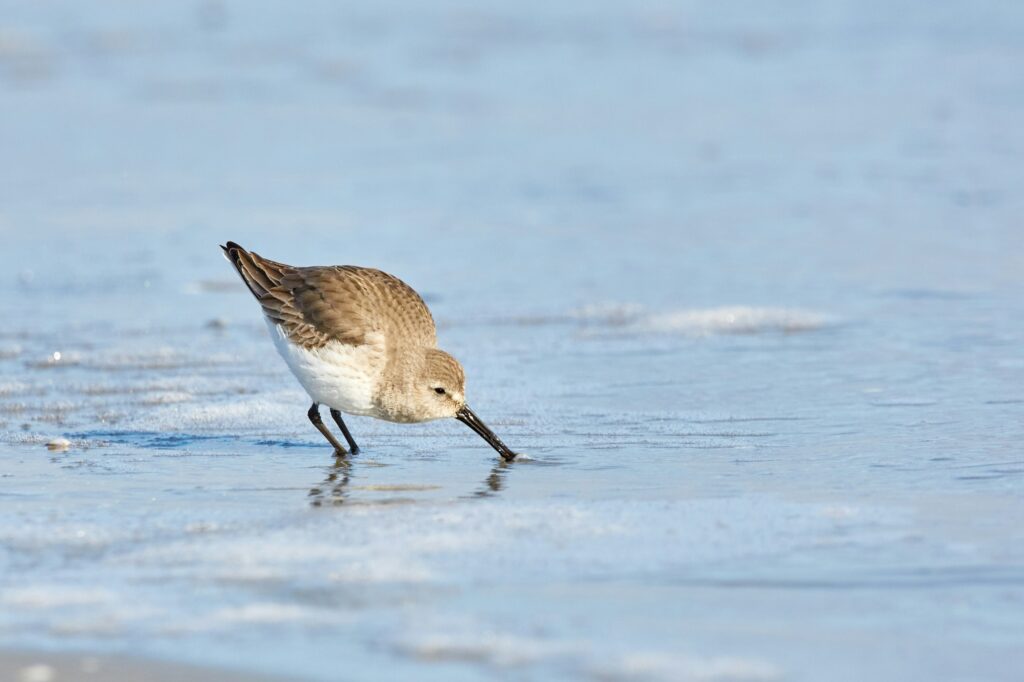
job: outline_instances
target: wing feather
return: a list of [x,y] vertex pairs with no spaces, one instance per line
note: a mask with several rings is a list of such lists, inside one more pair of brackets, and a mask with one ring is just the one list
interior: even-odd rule
[[397,278],[378,270],[353,266],[294,267],[266,259],[229,241],[224,251],[271,321],[280,325],[292,342],[307,348],[319,348],[332,340],[351,345],[361,345],[383,339],[401,338],[403,343],[436,348],[436,334],[434,321],[422,298],[410,287]]

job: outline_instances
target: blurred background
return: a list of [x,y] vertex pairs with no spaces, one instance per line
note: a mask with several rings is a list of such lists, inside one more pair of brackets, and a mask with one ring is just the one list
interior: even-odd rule
[[[1008,2],[847,1],[719,2],[170,2],[0,1],[0,552],[0,668],[15,680],[43,669],[69,680],[132,655],[149,675],[173,663],[203,666],[211,680],[233,673],[293,679],[446,679],[726,680],[1015,679],[1024,667],[1024,536],[1021,529],[1024,417],[1024,7]],[[269,344],[259,312],[216,246],[230,239],[273,259],[300,265],[356,263],[393,272],[424,294],[438,321],[441,344],[466,364],[473,407],[512,446],[533,458],[504,468],[478,438],[458,423],[400,427],[355,417],[349,424],[365,453],[335,462],[305,418],[307,400]]]

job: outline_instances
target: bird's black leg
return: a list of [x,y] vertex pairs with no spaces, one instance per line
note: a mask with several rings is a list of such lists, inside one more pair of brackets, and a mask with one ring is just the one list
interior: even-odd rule
[[359,452],[359,447],[354,440],[348,429],[343,421],[340,411],[331,408],[330,412],[331,416],[340,428],[350,447],[352,453],[354,454]]
[[330,432],[323,423],[319,411],[319,405],[314,402],[308,412],[308,417],[311,422],[334,447],[337,453],[344,454],[347,452],[345,449]]

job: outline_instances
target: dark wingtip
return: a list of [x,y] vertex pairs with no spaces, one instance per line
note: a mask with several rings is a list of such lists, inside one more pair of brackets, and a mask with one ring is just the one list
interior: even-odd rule
[[231,241],[227,241],[226,244],[220,245],[226,258],[237,265],[237,262],[240,258],[239,253],[246,253],[245,249],[243,248],[235,242]]

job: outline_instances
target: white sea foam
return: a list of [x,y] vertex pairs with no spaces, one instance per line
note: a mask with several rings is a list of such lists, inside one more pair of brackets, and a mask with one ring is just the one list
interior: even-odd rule
[[53,369],[64,368],[78,365],[82,363],[84,357],[83,353],[77,351],[61,350],[55,350],[41,356],[37,356],[26,362],[27,366],[34,369]]
[[208,623],[218,625],[302,623],[312,625],[321,620],[337,620],[337,615],[329,615],[323,610],[310,608],[288,603],[262,602],[257,602],[238,607],[221,609],[213,612],[203,620]]
[[519,634],[478,622],[430,622],[427,627],[418,627],[395,642],[396,649],[404,655],[429,662],[467,662],[494,668],[522,668],[552,664],[575,672],[575,676],[609,682],[615,681],[642,680],[653,682],[769,682],[782,678],[779,667],[762,659],[734,656],[699,656],[651,649],[622,652],[611,641],[600,647],[593,640],[545,635]]
[[151,392],[139,400],[140,403],[147,406],[154,405],[163,405],[189,402],[196,399],[196,396],[190,392],[182,391],[165,391],[161,392]]
[[575,311],[572,316],[584,325],[583,334],[588,335],[682,334],[698,336],[720,334],[750,334],[770,332],[794,333],[817,330],[829,322],[828,317],[821,314],[801,309],[778,307],[729,306],[704,309],[686,309],[664,312],[650,312],[641,306],[633,304],[590,306]]
[[588,671],[593,678],[610,681],[624,680],[644,680],[652,682],[765,682],[782,679],[783,675],[779,667],[765,660],[730,656],[709,657],[687,656],[673,653],[655,652],[635,652],[590,666]]
[[19,669],[18,673],[17,682],[51,682],[56,679],[56,671],[54,667],[46,664],[32,664]]
[[797,309],[736,306],[701,310],[686,310],[650,315],[640,320],[637,325],[640,331],[661,332],[677,332],[703,334],[778,332],[799,332],[816,330],[825,324],[825,317],[819,314]]
[[518,635],[503,632],[474,630],[460,633],[442,632],[416,633],[399,640],[396,645],[400,652],[424,660],[444,662],[457,661],[480,663],[498,667],[515,667],[533,664],[549,659],[584,655],[588,649],[584,642],[570,642]]
[[612,326],[622,326],[631,324],[647,313],[645,307],[639,304],[623,303],[608,303],[604,304],[589,304],[573,310],[570,314],[571,318],[586,322],[592,322]]
[[115,601],[117,593],[107,589],[87,588],[77,588],[60,584],[38,584],[17,588],[10,588],[0,591],[0,603],[12,608],[33,609],[52,609],[83,606],[94,606]]
[[32,385],[22,381],[4,381],[0,383],[0,397],[5,397],[24,394],[34,390]]
[[331,581],[339,583],[427,583],[438,579],[438,575],[424,563],[413,556],[395,556],[393,557],[375,557],[371,559],[350,561],[346,562],[344,569],[331,572],[328,577]]
[[298,388],[275,395],[243,396],[229,402],[195,402],[186,399],[158,403],[149,410],[133,416],[125,423],[125,427],[144,430],[176,432],[189,431],[236,433],[241,430],[271,431],[281,429],[290,432],[303,425],[309,400]]
[[132,350],[114,350],[99,352],[85,356],[74,354],[74,360],[90,368],[110,371],[123,370],[162,370],[191,369],[214,366],[229,366],[238,362],[235,357],[226,353],[193,353],[177,348],[167,347]]

